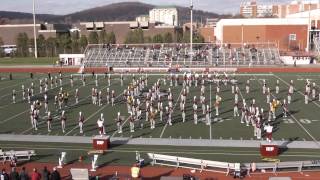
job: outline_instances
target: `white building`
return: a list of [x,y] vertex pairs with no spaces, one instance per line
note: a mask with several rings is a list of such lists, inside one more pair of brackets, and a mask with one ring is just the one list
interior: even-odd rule
[[161,26],[177,26],[179,25],[178,18],[178,12],[177,8],[173,7],[157,7],[149,11],[149,16],[151,24],[152,23],[158,23],[163,25]]
[[271,16],[273,13],[273,5],[258,5],[254,0],[252,1],[248,1],[241,4],[240,9],[240,14],[244,17],[250,18],[253,17],[260,17]]

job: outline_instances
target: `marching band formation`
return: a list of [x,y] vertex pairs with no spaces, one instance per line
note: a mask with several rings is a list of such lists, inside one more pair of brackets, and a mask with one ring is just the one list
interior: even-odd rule
[[[292,96],[295,90],[293,80],[291,80],[287,92],[287,97],[281,101],[276,98],[280,91],[280,83],[277,79],[273,94],[266,80],[262,80],[261,87],[262,90],[261,95],[265,97],[265,102],[259,102],[254,99],[248,101],[244,99],[235,75],[220,74],[218,73],[210,74],[206,73],[198,74],[185,73],[181,75],[173,74],[159,77],[154,84],[148,87],[148,80],[149,78],[147,74],[137,76],[133,75],[131,81],[123,92],[117,92],[111,89],[111,74],[105,74],[107,88],[98,90],[99,84],[98,77],[93,71],[92,76],[94,80],[96,88],[92,88],[91,95],[92,105],[101,106],[105,103],[114,106],[118,103],[126,102],[127,110],[129,115],[127,119],[118,112],[115,121],[118,133],[123,133],[123,125],[128,121],[131,134],[138,128],[144,128],[146,123],[150,124],[150,128],[154,129],[157,125],[156,121],[171,126],[180,120],[173,119],[173,114],[178,103],[181,114],[181,122],[185,123],[188,119],[186,114],[193,114],[193,122],[196,126],[201,120],[207,125],[211,125],[214,118],[220,116],[219,110],[223,101],[221,90],[222,86],[230,90],[234,99],[233,115],[235,119],[239,119],[240,124],[254,127],[253,135],[258,139],[262,138],[263,131],[266,131],[268,141],[272,140],[273,123],[278,115],[276,114],[278,107],[282,109],[283,118],[290,115],[289,106],[292,102]],[[67,120],[66,115],[66,108],[70,107],[69,101],[70,97],[69,92],[63,89],[63,82],[64,78],[60,72],[58,76],[53,77],[49,72],[47,78],[39,79],[39,94],[35,95],[35,84],[31,82],[30,87],[26,88],[22,84],[21,91],[22,101],[27,101],[30,105],[30,118],[32,127],[36,132],[39,127],[39,116],[42,106],[46,115],[48,132],[52,132],[52,123],[54,119],[52,112],[54,110],[60,114],[61,126],[62,132],[65,133]],[[306,80],[305,91],[305,104],[316,99],[318,90],[316,84]],[[74,89],[74,105],[79,104],[80,94],[79,88],[74,87],[74,76],[70,75],[70,85],[73,92]],[[102,112],[97,121],[98,130],[100,135],[106,134],[104,114]],[[58,87],[60,89],[54,97],[54,109],[49,109],[49,96],[48,91]],[[80,135],[84,133],[85,118],[83,112],[79,112],[78,123]],[[251,94],[251,87],[250,80],[246,80],[243,93],[247,94]],[[180,94],[174,98],[172,87],[183,86]],[[12,103],[16,103],[17,92],[14,88],[12,91]],[[208,85],[215,87],[211,90],[210,94],[211,99],[206,96]],[[81,77],[82,86],[86,86],[86,77],[83,73]],[[120,73],[120,84],[124,87],[124,75]],[[199,91],[199,95],[195,96],[198,92],[192,94],[190,88],[192,87]],[[266,104],[270,107],[266,111],[262,108]],[[187,102],[192,102],[192,108],[189,109]],[[211,93],[215,94],[212,99]],[[43,94],[43,98],[38,97]]]

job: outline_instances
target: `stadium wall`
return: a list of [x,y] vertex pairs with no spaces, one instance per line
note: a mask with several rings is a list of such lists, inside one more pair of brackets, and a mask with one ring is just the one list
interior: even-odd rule
[[[229,71],[227,72],[250,73],[284,73],[282,72],[291,73],[320,73],[320,68],[314,67],[316,68],[310,67],[300,67],[296,68],[292,67],[258,67],[254,68],[250,67],[246,68],[245,66],[240,68],[197,68],[193,69],[200,72],[204,70],[210,72],[217,71],[224,72]],[[53,73],[57,73],[61,71],[63,73],[78,73],[80,68],[78,67],[25,67],[21,68],[9,67],[0,67],[0,72],[3,73],[49,73],[47,72]],[[115,71],[122,72],[141,72],[141,70],[145,72],[163,72],[163,73],[168,72],[169,68],[165,68],[159,69],[160,68],[152,69],[148,70],[148,68],[119,68]],[[99,68],[85,68],[85,73],[90,73],[93,71],[96,73],[104,73],[107,71],[105,67]],[[188,69],[184,69],[183,68],[184,72],[192,70],[192,68]]]

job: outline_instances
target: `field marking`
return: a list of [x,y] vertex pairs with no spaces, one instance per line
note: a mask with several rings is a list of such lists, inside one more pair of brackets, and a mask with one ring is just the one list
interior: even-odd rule
[[[130,116],[128,116],[128,118],[124,121],[125,122],[120,125],[123,127],[129,119]],[[117,132],[117,130],[115,130],[111,136],[111,138],[114,137]],[[143,105],[146,101],[143,101],[143,103],[140,103],[139,107]]]
[[[181,90],[177,99],[175,103],[172,111],[174,111],[175,108],[180,98],[183,91],[184,87],[182,86]],[[167,128],[168,124],[169,123],[166,123],[161,132],[160,137],[161,139],[163,135],[166,128]]]
[[[278,76],[274,74],[274,76],[280,80],[284,83],[289,87],[291,85]],[[304,97],[304,94],[296,88],[294,88],[294,90]],[[314,101],[311,101],[311,103],[313,103],[320,108],[320,105]]]
[[[314,138],[310,132],[299,122],[295,116],[290,113],[289,112],[289,116],[293,118],[302,129],[307,133],[319,148],[320,148],[320,145],[316,138]],[[285,81],[276,75],[274,75],[274,76],[289,86],[289,84]],[[270,93],[273,97],[277,99],[276,96],[273,95],[273,93]],[[260,84],[261,85],[260,81],[258,81]]]
[[[20,113],[8,118],[4,120],[0,121],[0,124],[2,124],[8,121],[10,121],[10,120],[20,116],[21,115],[29,111],[30,110],[28,107],[28,109]],[[44,93],[38,93],[40,94],[36,94],[33,96],[39,95]],[[56,87],[56,88],[65,86],[63,85],[61,86]],[[47,91],[53,90],[56,89],[54,88]],[[2,109],[5,107],[0,107],[0,109]],[[81,87],[82,86],[78,86],[77,88]],[[8,106],[13,104],[8,104],[10,105],[5,105]]]
[[[48,89],[48,93],[50,91],[56,90],[55,89],[63,87],[68,85],[71,84],[69,80],[69,83],[65,83],[60,86],[59,84],[59,86]],[[11,103],[6,105],[0,106],[0,109],[3,109],[11,105],[14,105],[12,102]],[[27,97],[25,100],[19,98],[19,100],[15,102],[18,103],[27,101]],[[41,92],[43,93],[38,92],[40,93],[34,94],[34,96],[31,96],[31,98],[45,93],[45,91]],[[80,85],[75,88],[79,88],[82,86]],[[37,88],[39,88],[38,85]]]
[[[23,84],[27,82],[23,82],[10,86],[0,89],[0,91],[4,89],[11,88],[9,87],[21,86],[19,85]],[[38,81],[39,82],[38,80],[47,78],[49,77],[42,77],[44,78],[40,78],[29,80],[31,79],[27,78],[29,82],[30,80],[31,82],[32,83],[38,83],[34,81]],[[7,94],[6,94],[0,97],[0,99],[1,99],[12,94],[13,93],[9,93]],[[22,92],[22,91],[20,88],[22,87],[17,88],[20,89],[21,90],[16,91],[16,93]],[[64,78],[68,78],[68,76],[61,76]],[[25,101],[23,100],[19,100],[21,101],[16,101],[18,102]],[[38,88],[41,86],[36,86],[36,88]],[[39,93],[35,95],[41,94],[42,93]],[[56,86],[55,88],[57,88]],[[52,89],[54,89],[53,87]],[[48,90],[50,90],[49,88]],[[48,80],[49,82],[49,79]]]
[[[24,134],[29,131],[33,129],[33,127],[30,128],[22,132],[21,134]],[[90,96],[91,95],[88,96],[83,99],[79,100],[79,102],[77,103],[79,103],[89,98]],[[39,126],[48,122],[45,121],[42,121],[37,125]],[[77,104],[75,103],[73,104],[72,104],[68,107],[71,107]],[[56,135],[58,135],[57,133]]]
[[[17,86],[21,86],[19,85],[23,84],[27,82],[20,82],[20,83],[9,86],[3,87],[5,88],[0,88],[0,91],[2,91],[2,90]],[[39,78],[35,79],[29,80],[31,79],[27,78],[28,80],[26,81],[30,81],[33,82],[33,80],[36,80],[34,81],[39,80],[41,79]],[[13,80],[14,82],[14,79]]]
[[[88,96],[80,100],[79,100],[78,104],[79,103],[89,98],[91,95]],[[32,127],[26,130],[19,134],[23,134],[33,129]],[[39,123],[38,126],[42,125],[43,124],[47,122],[45,121],[43,121]],[[68,105],[69,108],[77,104],[75,103],[71,104],[69,107]],[[85,87],[87,86],[78,85],[80,86],[77,86],[78,88]],[[88,85],[92,85],[94,83],[88,83]],[[107,87],[106,85],[105,89]],[[56,135],[58,135],[57,133]]]
[[[89,117],[84,120],[83,124],[89,120],[94,116],[102,111],[102,110],[112,104],[110,103],[111,104],[106,104],[104,105],[98,110],[94,113],[89,116]],[[77,125],[68,132],[63,135],[66,136],[79,127],[79,125]],[[121,96],[124,94],[122,93],[119,94],[119,95],[115,97],[115,101]],[[103,86],[105,87],[100,90],[103,90],[109,87],[108,84],[107,86]],[[120,91],[120,92],[124,92],[122,91],[124,90]],[[89,96],[91,96],[90,94]]]

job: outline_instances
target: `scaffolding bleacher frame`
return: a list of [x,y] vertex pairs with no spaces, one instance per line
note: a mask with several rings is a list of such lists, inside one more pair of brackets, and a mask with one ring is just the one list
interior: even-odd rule
[[170,43],[172,44],[111,44],[113,45],[105,44],[92,44],[88,45],[84,53],[85,57],[83,65],[86,67],[102,67],[106,66],[119,67],[166,67],[171,66],[194,67],[206,67],[210,66],[221,67],[256,66],[277,65],[281,64],[280,54],[276,44],[274,43],[231,44],[212,44],[204,43],[194,44],[193,55],[193,59],[190,58],[191,53],[190,51],[189,44]]

